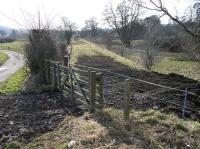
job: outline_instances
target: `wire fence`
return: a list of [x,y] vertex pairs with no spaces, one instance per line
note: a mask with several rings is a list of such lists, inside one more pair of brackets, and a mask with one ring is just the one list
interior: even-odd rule
[[101,72],[103,76],[103,84],[104,102],[105,106],[111,106],[120,109],[124,108],[126,96],[125,91],[127,87],[126,80],[128,79],[130,83],[130,100],[129,107],[137,110],[156,109],[166,112],[174,112],[179,116],[183,118],[200,119],[200,96],[196,93],[190,92],[190,88],[186,88],[183,90],[179,88],[171,87],[150,82],[143,80],[138,79],[127,76],[113,72],[107,70],[89,67],[84,66],[80,65],[75,66],[84,69],[89,69],[100,73]]

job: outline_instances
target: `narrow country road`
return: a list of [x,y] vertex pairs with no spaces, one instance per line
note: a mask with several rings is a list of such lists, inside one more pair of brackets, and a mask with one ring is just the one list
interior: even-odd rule
[[1,66],[0,67],[0,82],[7,80],[8,78],[18,70],[23,67],[24,63],[24,58],[22,54],[12,51],[10,51],[0,50],[2,52],[6,53],[8,55],[9,59]]

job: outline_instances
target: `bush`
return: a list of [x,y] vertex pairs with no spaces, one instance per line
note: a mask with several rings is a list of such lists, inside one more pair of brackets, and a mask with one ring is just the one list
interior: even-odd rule
[[155,53],[151,50],[153,49],[148,48],[146,49],[145,50],[143,54],[142,52],[142,58],[144,67],[149,70],[151,70],[151,69],[155,62],[155,56],[156,58]]
[[29,36],[29,43],[25,44],[25,52],[26,62],[30,70],[31,75],[35,75],[38,76],[38,83],[46,83],[47,81],[45,78],[46,71],[45,68],[45,60],[49,59],[54,60],[57,58],[57,52],[56,43],[51,34],[50,30],[46,29],[34,29],[30,31]]
[[156,41],[154,46],[156,46],[162,49],[164,49],[170,52],[181,52],[183,49],[181,41],[175,37],[169,37],[165,38],[159,39]]

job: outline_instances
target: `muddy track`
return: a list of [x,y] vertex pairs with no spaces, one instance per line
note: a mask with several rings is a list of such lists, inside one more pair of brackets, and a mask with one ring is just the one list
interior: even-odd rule
[[77,116],[82,114],[81,110],[74,104],[70,101],[72,100],[65,98],[61,93],[57,92],[55,93],[51,93],[29,94],[20,95],[12,96],[14,95],[6,96],[0,96],[0,143],[1,145],[11,141],[15,139],[20,140],[24,142],[28,142],[34,137],[46,132],[51,131],[63,120],[65,116],[69,115],[73,115]]

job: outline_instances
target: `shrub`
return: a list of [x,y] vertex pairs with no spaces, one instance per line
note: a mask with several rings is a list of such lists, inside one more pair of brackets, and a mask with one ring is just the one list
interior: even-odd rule
[[152,49],[148,48],[146,49],[145,49],[144,53],[142,55],[143,64],[146,69],[151,70],[151,69],[155,62],[155,56],[156,58],[154,51],[153,53]]
[[45,60],[48,59],[55,60],[57,57],[57,52],[56,43],[51,34],[51,31],[47,29],[34,29],[30,31],[29,36],[29,41],[25,46],[25,52],[26,62],[30,70],[31,75],[35,75],[38,76],[38,83],[45,83],[47,82],[45,78],[46,71],[45,68]]
[[155,41],[155,46],[160,47],[158,48],[164,49],[170,52],[179,52],[183,50],[182,44],[181,40],[175,37],[166,37],[168,38],[157,39],[159,40]]

